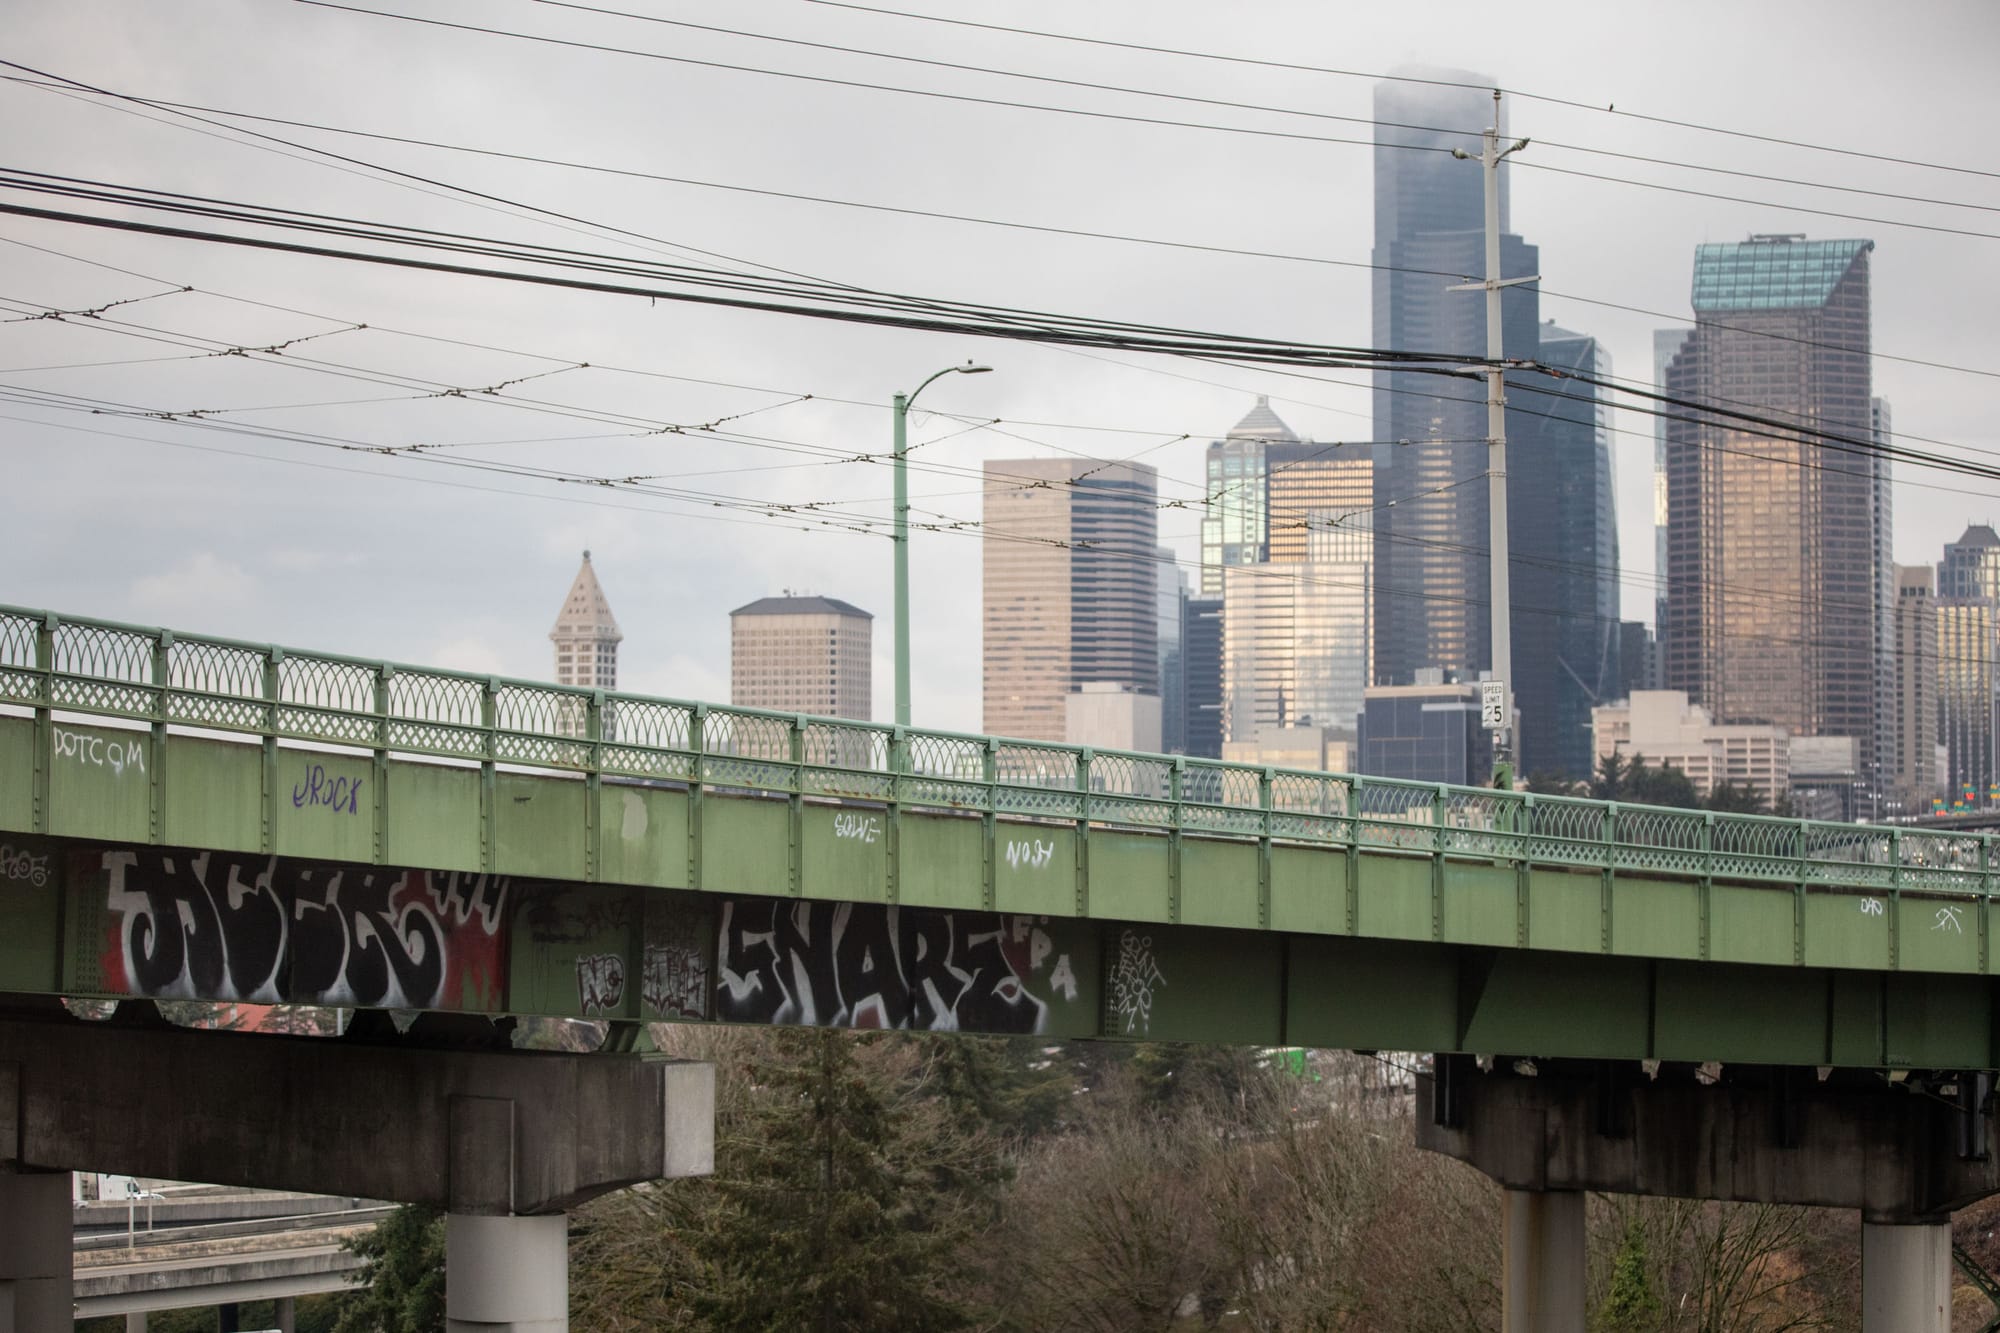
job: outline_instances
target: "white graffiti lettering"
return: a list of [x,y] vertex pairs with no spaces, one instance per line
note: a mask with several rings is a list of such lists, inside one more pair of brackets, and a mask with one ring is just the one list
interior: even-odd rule
[[1166,980],[1153,955],[1151,938],[1127,929],[1120,933],[1118,955],[1109,983],[1113,1012],[1122,1023],[1124,1032],[1150,1034],[1150,1018],[1155,988],[1166,985]]
[[1075,1001],[1077,994],[1078,982],[1070,961],[1070,955],[1066,954],[1059,955],[1050,974],[1048,984],[1051,992],[1059,994],[1067,1001]]
[[1027,867],[1033,869],[1043,868],[1052,863],[1056,849],[1056,843],[1052,840],[1046,843],[1036,839],[1023,840],[1009,840],[1004,856],[1011,868]]
[[30,884],[35,887],[46,886],[49,877],[48,854],[32,855],[25,848],[17,849],[7,844],[0,844],[0,879]]
[[1950,905],[1937,908],[1933,930],[1954,933],[1963,933],[1959,907]]
[[602,953],[577,957],[576,967],[581,1010],[586,1015],[594,1011],[603,1012],[614,1010],[623,1003],[625,984],[624,959],[618,954]]
[[1880,916],[1884,914],[1884,906],[1881,900],[1873,898],[1864,898],[1860,904],[1860,910],[1864,915]]
[[52,748],[57,757],[74,759],[81,764],[112,769],[115,775],[122,775],[129,768],[142,773],[145,769],[144,749],[140,741],[97,736],[56,727],[52,733]]
[[880,817],[870,814],[859,814],[847,812],[837,812],[834,816],[833,824],[835,836],[842,839],[854,839],[869,844],[875,843],[882,832]]

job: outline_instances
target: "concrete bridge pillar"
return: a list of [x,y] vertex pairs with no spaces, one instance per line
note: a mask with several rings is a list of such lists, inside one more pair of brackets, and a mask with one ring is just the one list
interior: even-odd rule
[[1502,1217],[1503,1263],[1503,1333],[1584,1333],[1586,1308],[1584,1194],[1578,1191],[1505,1190]]
[[68,1173],[0,1172],[0,1333],[69,1333],[72,1328],[72,1234],[70,1179]]
[[563,1214],[532,1216],[493,1216],[449,1212],[446,1219],[447,1333],[568,1333],[567,1219]]
[[1863,1333],[1949,1333],[1951,1326],[1951,1228],[1948,1221],[1904,1224],[1863,1223],[1862,1233],[1862,1273]]

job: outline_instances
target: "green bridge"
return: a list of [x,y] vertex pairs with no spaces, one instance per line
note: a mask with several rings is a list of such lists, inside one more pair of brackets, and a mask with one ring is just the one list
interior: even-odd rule
[[[1469,1162],[1504,1187],[1501,1301],[1505,1333],[1584,1333],[1589,1190],[1855,1208],[1862,1218],[1863,1333],[1945,1333],[1951,1305],[1951,1212],[1999,1190],[1993,844],[1986,835],[1715,814],[966,736],[502,680],[0,607],[0,1328],[68,1329],[71,1292],[67,1237],[66,1170],[93,1169],[419,1202],[446,1208],[453,1327],[565,1328],[567,1210],[607,1188],[712,1169],[713,1069],[642,1053],[647,1022],[772,1023],[1432,1052],[1416,1088],[1418,1144]],[[157,999],[352,1007],[340,1040],[191,1031],[161,1021]],[[507,1015],[608,1019],[603,1048],[575,1055],[514,1049]],[[122,1000],[108,1020],[83,1021],[55,996]],[[420,1011],[404,1030],[380,1010]]]
[[497,679],[0,607],[0,991],[305,1003],[624,1019],[788,1022],[1558,1057],[1878,1068],[1977,1069],[1998,1066],[1991,972],[1996,862],[1990,837],[1644,807],[941,733]]

